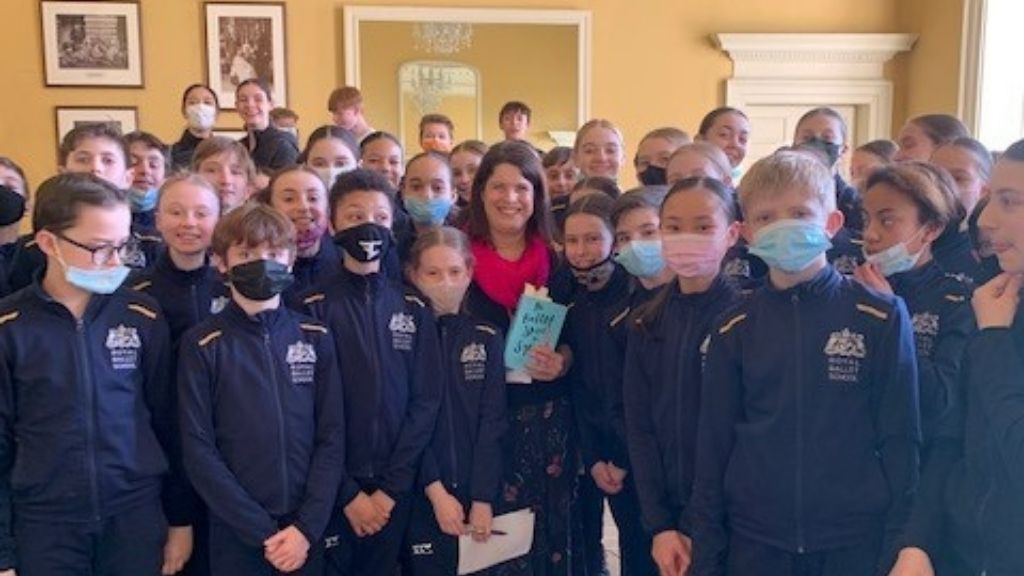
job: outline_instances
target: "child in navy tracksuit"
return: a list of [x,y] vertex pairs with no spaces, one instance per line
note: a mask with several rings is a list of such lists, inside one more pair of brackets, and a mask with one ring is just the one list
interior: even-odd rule
[[461,232],[449,226],[423,231],[409,250],[408,273],[411,281],[426,297],[438,318],[444,383],[437,423],[421,464],[405,552],[412,575],[455,575],[458,563],[458,536],[467,533],[479,541],[502,536],[490,534],[494,503],[499,497],[502,469],[501,439],[506,429],[505,371],[503,361],[504,341],[496,328],[480,321],[462,311],[462,302],[472,276],[472,258],[467,237]]
[[623,560],[628,572],[641,571],[640,564],[649,564],[646,540],[641,529],[631,479],[626,486],[628,463],[625,447],[615,430],[611,407],[622,386],[622,355],[615,345],[611,328],[627,314],[630,280],[629,274],[612,260],[614,236],[610,215],[615,201],[601,193],[574,201],[565,212],[563,235],[566,263],[574,279],[563,339],[574,352],[574,362],[569,374],[576,425],[585,474],[581,477],[577,505],[584,534],[586,573],[601,573],[604,563],[604,552],[601,542],[605,498],[617,502],[613,509],[619,529]]
[[215,574],[323,574],[321,537],[332,514],[337,485],[342,475],[345,448],[342,385],[328,328],[282,306],[280,293],[292,280],[289,268],[294,258],[294,228],[284,216],[255,202],[236,209],[219,221],[212,244],[219,267],[231,282],[232,300],[223,311],[186,332],[180,347],[178,377],[185,465],[195,488],[209,506],[211,570]]
[[347,448],[344,480],[338,488],[334,523],[327,535],[327,575],[385,575],[395,570],[410,513],[411,496],[419,462],[434,429],[441,398],[439,375],[442,371],[436,326],[432,314],[420,298],[404,295],[402,288],[381,271],[381,262],[392,247],[391,221],[395,193],[385,178],[378,173],[359,169],[339,176],[331,190],[329,205],[336,243],[343,251],[343,271],[324,281],[302,299],[312,315],[327,324],[333,333],[345,388]]
[[219,197],[213,187],[205,180],[195,175],[172,176],[161,189],[155,219],[158,230],[164,239],[165,248],[157,258],[153,266],[132,275],[129,282],[133,289],[149,295],[158,301],[167,319],[175,349],[185,331],[224,308],[230,297],[230,290],[216,269],[210,265],[208,252],[220,213]]
[[328,234],[327,189],[321,177],[315,170],[304,165],[286,167],[274,174],[268,186],[256,196],[258,200],[272,207],[290,219],[295,227],[297,236],[297,255],[293,271],[296,280],[283,294],[286,304],[294,308],[301,307],[300,296],[309,290],[321,280],[335,275],[341,269],[341,256]]
[[1003,272],[974,292],[972,303],[979,331],[967,349],[966,410],[962,457],[949,477],[945,492],[945,538],[941,551],[944,557],[935,567],[950,574],[987,574],[991,576],[1007,576],[1024,573],[1024,549],[1020,545],[1020,535],[1024,530],[1024,493],[1020,488],[1024,470],[1020,422],[1024,416],[1021,376],[1024,372],[1024,309],[1020,305],[1024,271],[1024,139],[1008,147],[994,167],[988,202],[977,223],[989,240]]
[[[46,180],[37,193],[34,211],[35,243],[46,259],[46,270],[30,285],[0,302],[0,573],[146,576],[178,571],[187,558],[191,543],[191,507],[186,483],[169,461],[178,461],[173,383],[169,378],[170,345],[166,324],[156,304],[147,296],[119,287],[129,272],[120,258],[130,237],[130,212],[126,193],[91,174],[66,174]],[[168,542],[168,523],[181,529]]]
[[632,472],[645,528],[649,534],[648,551],[661,574],[682,574],[691,559],[691,532],[687,506],[693,483],[697,418],[700,400],[700,387],[708,334],[714,320],[737,301],[738,293],[720,271],[721,262],[738,237],[733,191],[716,179],[686,178],[675,184],[662,204],[660,216],[661,242],[667,267],[675,278],[630,317],[623,392],[626,429]]
[[[155,299],[160,305],[170,329],[172,349],[172,372],[176,367],[180,340],[185,331],[223,309],[230,297],[230,290],[215,268],[210,266],[208,253],[214,229],[220,213],[219,197],[211,185],[198,175],[171,176],[161,188],[155,223],[160,234],[165,238],[164,249],[151,267],[134,273],[127,281],[131,288]],[[187,576],[201,576],[209,574],[209,563],[206,509],[201,500],[196,498],[193,551],[183,573]]]
[[855,277],[869,287],[903,298],[911,315],[917,359],[923,441],[922,450],[922,482],[916,495],[911,519],[903,539],[899,566],[906,566],[911,557],[925,551],[932,555],[941,549],[940,531],[943,484],[958,456],[962,442],[963,368],[967,344],[975,329],[970,300],[973,287],[958,276],[947,274],[933,258],[931,245],[957,216],[958,206],[954,182],[944,170],[922,163],[911,161],[878,169],[867,180],[864,201],[866,225],[863,236],[867,263],[856,271]]
[[694,536],[694,574],[863,575],[888,570],[881,562],[883,548],[891,547],[902,530],[916,482],[920,434],[913,334],[905,307],[901,300],[872,291],[836,272],[825,260],[830,237],[842,226],[842,215],[836,209],[832,175],[818,161],[799,152],[780,152],[756,162],[743,179],[739,193],[750,250],[769,264],[769,281],[712,328],[705,378],[702,384],[695,485],[691,501]]

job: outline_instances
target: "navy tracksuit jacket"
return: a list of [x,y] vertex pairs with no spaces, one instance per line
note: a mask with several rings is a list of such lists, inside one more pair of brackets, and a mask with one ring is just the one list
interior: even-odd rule
[[963,440],[964,376],[967,346],[976,330],[975,319],[970,303],[973,287],[960,277],[944,273],[938,264],[932,261],[920,268],[894,275],[888,279],[896,294],[904,299],[911,317],[917,357],[923,439],[921,479],[902,545],[922,548],[935,558],[942,549],[942,505],[945,483],[961,452]]
[[795,554],[833,550],[859,544],[885,528],[889,547],[901,532],[916,483],[920,437],[916,362],[910,319],[901,300],[876,293],[826,267],[812,279],[783,291],[766,284],[724,318],[712,332],[702,392],[694,492],[691,502],[694,521],[694,575],[722,573],[728,541],[726,526],[741,537]]
[[628,445],[645,528],[653,535],[666,530],[675,530],[691,534],[687,506],[693,484],[697,425],[703,368],[707,349],[708,335],[714,320],[737,303],[739,296],[731,281],[720,275],[705,293],[683,294],[674,280],[652,302],[662,302],[657,317],[640,318],[630,327],[625,367],[624,397]]
[[134,290],[147,294],[159,302],[169,325],[172,342],[176,345],[186,331],[208,317],[221,311],[230,299],[230,288],[213,267],[208,265],[195,270],[187,271],[179,270],[165,250],[157,258],[153,266],[133,274],[126,283]]
[[123,288],[110,295],[92,295],[81,320],[49,297],[37,282],[0,302],[0,568],[17,566],[15,544],[11,531],[12,516],[58,525],[99,522],[162,497],[164,510],[171,525],[189,525],[192,521],[192,507],[186,482],[178,474],[168,474],[168,459],[178,460],[173,382],[169,381],[170,345],[166,324],[153,299]]
[[950,539],[942,544],[945,549],[954,552],[962,563],[960,573],[993,576],[1010,576],[1024,573],[1024,549],[1021,545],[1021,536],[1024,532],[1024,433],[1021,423],[1024,417],[1024,308],[1019,306],[1011,328],[986,328],[979,331],[968,347],[968,362],[965,434],[962,458],[951,474],[946,490],[947,534]]
[[346,506],[361,490],[358,480],[382,489],[393,497],[410,491],[413,487],[420,459],[433,431],[441,399],[441,385],[438,375],[442,373],[436,325],[432,313],[418,297],[404,295],[400,286],[382,274],[357,275],[343,268],[337,275],[325,279],[303,299],[311,315],[327,325],[335,339],[336,354],[345,383],[346,431],[346,475],[338,494],[338,507]]
[[212,514],[232,528],[242,542],[257,548],[280,529],[294,524],[312,545],[321,538],[331,514],[344,460],[344,411],[342,401],[342,382],[334,355],[333,341],[324,325],[281,306],[250,317],[232,300],[221,314],[214,315],[187,332],[180,346],[178,386],[185,466],[197,492],[202,496]]

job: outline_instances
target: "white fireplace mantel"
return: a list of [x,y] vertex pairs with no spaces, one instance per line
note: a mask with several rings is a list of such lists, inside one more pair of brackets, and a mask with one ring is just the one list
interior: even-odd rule
[[918,38],[916,34],[816,34],[720,33],[712,36],[716,46],[728,54],[734,63],[734,78],[805,78],[882,79],[883,65],[898,53],[910,50]]
[[774,107],[852,106],[856,108],[855,145],[876,138],[891,138],[893,98],[892,82],[885,77],[884,65],[898,53],[912,49],[917,39],[917,34],[837,34],[719,33],[712,36],[713,43],[729,56],[733,63],[733,74],[726,83],[726,104],[759,115],[771,114]]

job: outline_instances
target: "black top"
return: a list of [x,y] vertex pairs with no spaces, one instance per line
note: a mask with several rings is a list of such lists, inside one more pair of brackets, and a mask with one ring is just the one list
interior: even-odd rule
[[171,146],[171,164],[173,170],[186,170],[190,169],[192,157],[196,148],[203,140],[193,134],[186,128],[182,134],[181,138]]
[[250,135],[239,140],[249,151],[253,162],[257,168],[268,168],[274,170],[295,164],[299,155],[299,148],[294,136],[289,133],[268,125],[265,130],[251,132],[256,142],[250,142]]

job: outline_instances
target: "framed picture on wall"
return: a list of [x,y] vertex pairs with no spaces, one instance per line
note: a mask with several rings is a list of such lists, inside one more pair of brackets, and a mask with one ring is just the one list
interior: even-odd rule
[[135,131],[138,124],[138,113],[136,107],[89,107],[67,106],[56,108],[56,115],[57,137],[58,146],[68,132],[74,128],[85,124],[108,123],[114,125],[124,134]]
[[139,1],[58,1],[42,0],[41,5],[42,35],[46,86],[143,87],[140,15]]
[[216,92],[223,109],[234,109],[235,90],[240,83],[247,79],[257,77],[270,84],[274,106],[287,106],[287,91],[285,29],[285,8],[283,3],[232,3],[206,2],[205,7],[205,29],[208,83]]

